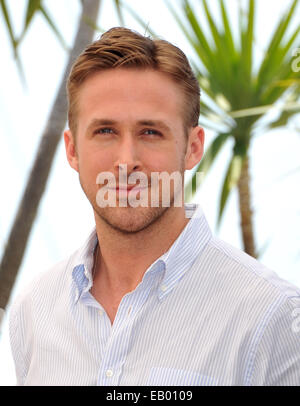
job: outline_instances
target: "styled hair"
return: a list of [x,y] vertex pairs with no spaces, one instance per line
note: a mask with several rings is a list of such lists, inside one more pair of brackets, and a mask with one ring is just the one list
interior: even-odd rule
[[67,81],[68,109],[68,115],[69,127],[74,135],[76,134],[77,102],[79,90],[84,81],[94,73],[109,69],[118,68],[152,69],[165,74],[182,88],[185,99],[183,109],[183,118],[185,128],[194,127],[198,125],[200,110],[200,91],[199,84],[184,53],[177,47],[167,41],[160,39],[153,39],[144,36],[132,30],[121,27],[115,27],[102,34],[100,38],[89,45],[76,60],[73,65]]

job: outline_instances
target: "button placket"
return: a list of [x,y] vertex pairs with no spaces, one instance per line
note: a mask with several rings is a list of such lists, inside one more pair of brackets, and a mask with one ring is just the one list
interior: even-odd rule
[[147,283],[145,279],[142,284],[139,285],[135,291],[125,295],[120,303],[112,328],[110,337],[102,360],[98,383],[103,385],[118,385],[119,383],[124,363],[125,363],[129,344],[135,317],[136,315],[143,306],[153,287],[149,278],[152,279],[153,275],[148,275]]

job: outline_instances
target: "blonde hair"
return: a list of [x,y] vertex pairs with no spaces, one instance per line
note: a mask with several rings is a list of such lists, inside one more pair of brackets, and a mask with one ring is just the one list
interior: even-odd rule
[[69,127],[74,135],[76,134],[77,100],[80,87],[85,80],[94,73],[108,69],[119,68],[128,68],[151,69],[164,73],[180,86],[185,96],[184,111],[184,124],[185,128],[194,127],[198,125],[200,110],[200,88],[197,80],[184,53],[177,47],[167,41],[159,39],[153,39],[144,36],[132,30],[121,27],[115,27],[104,33],[100,38],[89,45],[76,60],[72,67],[67,83],[68,107],[68,115]]

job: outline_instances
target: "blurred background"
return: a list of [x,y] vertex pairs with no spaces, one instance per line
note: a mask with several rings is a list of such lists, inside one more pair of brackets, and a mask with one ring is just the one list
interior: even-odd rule
[[[204,179],[192,195],[187,191],[186,198],[201,205],[214,233],[231,244],[254,256],[284,279],[300,287],[300,24],[300,1],[275,0],[271,2],[260,0],[213,0],[207,1],[117,0],[43,0],[1,0],[0,5],[1,81],[0,104],[0,178],[1,192],[0,209],[0,385],[15,385],[14,365],[10,349],[8,331],[9,308],[16,297],[36,275],[68,256],[82,245],[93,226],[93,213],[80,187],[77,174],[67,164],[62,139],[62,132],[66,125],[65,96],[61,89],[72,58],[89,42],[111,27],[122,25],[144,34],[166,39],[181,48],[187,55],[198,77],[202,90],[202,99],[200,124],[204,127],[206,135],[205,157],[200,166],[185,174],[188,191],[196,170],[204,172]],[[83,13],[83,24],[78,24]]]

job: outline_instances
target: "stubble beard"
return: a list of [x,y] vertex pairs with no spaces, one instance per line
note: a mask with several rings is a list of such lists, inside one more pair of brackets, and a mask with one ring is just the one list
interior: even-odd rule
[[[96,201],[96,193],[88,191],[88,189],[84,184],[79,174],[79,180],[82,188],[86,196],[93,207],[95,218],[103,222],[114,230],[123,234],[135,234],[140,232],[160,221],[170,210],[174,209],[174,205],[175,197],[174,192],[170,194],[170,205],[163,207],[160,200],[158,207],[151,207],[151,204],[146,207],[131,207],[128,203],[127,207],[99,207]],[[184,169],[181,168],[181,174],[184,175]],[[150,186],[148,190],[149,196],[151,193]]]
[[140,232],[148,228],[155,223],[160,220],[165,213],[171,207],[136,207],[136,208],[128,206],[129,207],[111,207],[101,208],[97,205],[93,207],[96,216],[103,221],[109,226],[115,230],[123,234],[135,234]]

